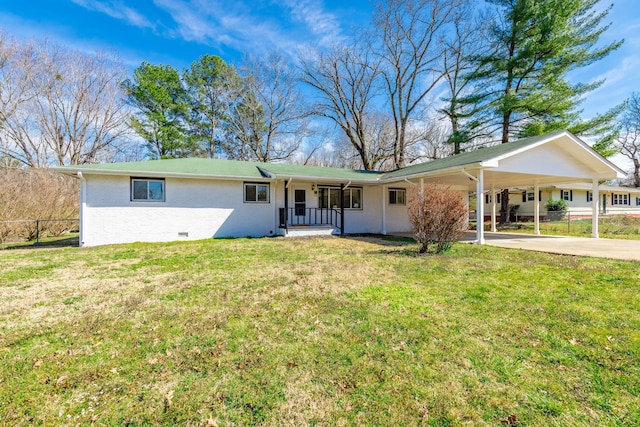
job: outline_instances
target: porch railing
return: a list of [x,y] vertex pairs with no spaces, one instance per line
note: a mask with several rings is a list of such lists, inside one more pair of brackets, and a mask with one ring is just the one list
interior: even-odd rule
[[319,225],[330,225],[340,229],[341,222],[340,220],[340,210],[329,208],[303,208],[289,207],[288,209],[282,208],[279,209],[279,216],[280,228],[285,228],[286,230],[289,226],[310,225],[308,226]]

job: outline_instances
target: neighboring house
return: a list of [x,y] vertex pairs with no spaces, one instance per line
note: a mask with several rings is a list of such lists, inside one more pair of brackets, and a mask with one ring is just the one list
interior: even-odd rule
[[[544,205],[551,199],[556,200],[563,199],[568,203],[567,212],[573,217],[592,215],[593,195],[592,184],[578,183],[568,183],[566,184],[541,187],[538,192],[539,201],[542,205],[541,218],[545,220],[546,212]],[[640,188],[628,187],[600,184],[599,189],[600,196],[599,201],[599,215],[640,215]],[[512,216],[516,216],[518,219],[529,220],[533,218],[535,193],[532,187],[510,189],[509,204],[517,207]],[[492,208],[492,194],[484,194],[485,212],[490,212]],[[495,198],[499,208],[501,200],[501,194],[497,193]],[[485,219],[490,218],[485,213]]]
[[[493,193],[503,188],[533,188],[536,192],[545,186],[589,182],[596,197],[591,207],[598,216],[598,181],[623,178],[622,171],[569,132],[564,131],[473,151],[388,172],[365,171],[273,163],[261,163],[206,159],[178,159],[123,163],[57,167],[59,172],[80,177],[81,181],[80,244],[88,246],[139,241],[164,241],[218,237],[286,235],[303,232],[309,234],[324,232],[345,234],[362,233],[390,233],[411,231],[406,210],[410,191],[426,182],[449,186],[467,201],[469,192],[480,194],[475,208],[481,217],[484,213],[483,195],[487,191]],[[477,243],[484,243],[484,231],[480,226],[477,231]],[[540,215],[535,215],[537,231]],[[541,207],[535,201],[534,212]],[[597,225],[592,236],[597,237]]]

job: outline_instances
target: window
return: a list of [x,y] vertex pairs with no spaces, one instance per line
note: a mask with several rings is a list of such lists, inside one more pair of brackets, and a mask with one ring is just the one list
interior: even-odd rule
[[244,183],[244,201],[251,203],[269,203],[269,184],[253,183]]
[[591,191],[587,191],[586,196],[586,201],[588,202],[592,202],[593,200],[593,193]]
[[162,179],[155,179],[133,178],[131,180],[131,201],[142,201],[161,202],[165,201],[165,181]]
[[389,189],[389,204],[392,205],[406,205],[406,190],[404,189]]
[[612,197],[612,204],[615,205],[629,205],[629,195],[627,194],[613,194]]
[[640,197],[636,197],[636,206],[640,206]]
[[[486,204],[488,204],[492,203],[492,198],[490,193],[489,193],[485,195],[485,200]],[[496,203],[499,204],[501,203],[501,193],[496,193]]]
[[527,201],[535,201],[535,193],[533,192],[527,192]]
[[561,199],[567,201],[572,201],[572,190],[562,190],[560,191],[561,197]]
[[[340,199],[340,187],[319,187],[319,208],[341,208]],[[343,202],[345,209],[362,209],[362,188],[350,187],[344,190],[344,195]]]

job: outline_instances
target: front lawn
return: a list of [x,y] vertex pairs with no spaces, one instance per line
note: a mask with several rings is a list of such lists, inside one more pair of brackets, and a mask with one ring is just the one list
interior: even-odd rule
[[0,252],[0,424],[5,425],[327,425],[573,425],[640,425],[640,263],[552,255],[457,243],[447,255],[435,257],[418,256],[416,243],[369,238],[292,240],[267,238],[128,245],[92,248],[15,249]]

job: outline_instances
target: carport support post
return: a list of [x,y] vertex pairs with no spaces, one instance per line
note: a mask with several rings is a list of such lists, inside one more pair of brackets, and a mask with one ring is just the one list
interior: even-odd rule
[[493,232],[497,232],[496,219],[496,192],[494,187],[492,184],[491,191],[491,203],[492,201],[491,209],[492,207],[491,216],[491,231]]
[[483,168],[478,171],[476,194],[476,208],[477,216],[476,214],[477,230],[477,239],[476,243],[480,245],[485,244],[484,235],[484,193],[483,195],[484,187],[484,179]]
[[599,183],[597,179],[593,179],[592,200],[592,233],[591,238],[599,238],[598,222],[599,208]]
[[534,235],[540,235],[540,203],[539,184],[536,182],[534,185]]

